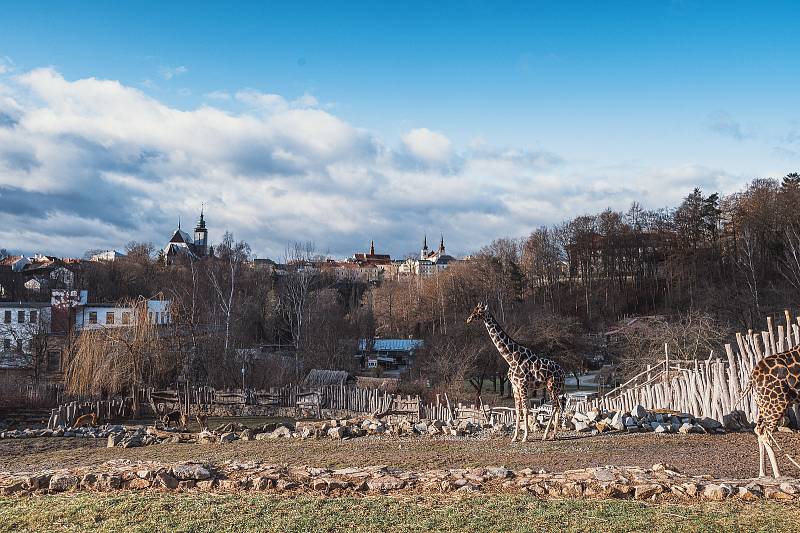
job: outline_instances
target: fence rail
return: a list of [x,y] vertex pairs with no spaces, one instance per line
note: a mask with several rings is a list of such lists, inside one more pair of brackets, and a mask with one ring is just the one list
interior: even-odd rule
[[[719,420],[735,408],[744,412],[749,420],[756,420],[757,408],[753,392],[749,392],[737,406],[737,402],[749,383],[751,373],[756,364],[764,357],[800,346],[800,316],[794,321],[788,309],[784,313],[785,324],[775,325],[772,317],[768,317],[766,330],[759,332],[736,333],[736,346],[729,344],[724,345],[725,358],[715,357],[713,351],[707,360],[678,361],[667,358],[656,365],[635,376],[622,385],[598,398],[589,400],[578,407],[583,409],[598,408],[620,411],[630,411],[637,403],[649,409],[662,408],[689,413],[697,417],[709,417]],[[788,422],[791,427],[800,428],[800,406],[795,405],[788,411]]]

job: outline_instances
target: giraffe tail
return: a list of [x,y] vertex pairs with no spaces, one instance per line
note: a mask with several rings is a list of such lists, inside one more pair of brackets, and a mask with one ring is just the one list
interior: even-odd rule
[[755,382],[751,379],[748,384],[747,386],[741,394],[739,398],[736,402],[733,407],[734,411],[741,403],[748,394],[752,391],[755,384]]

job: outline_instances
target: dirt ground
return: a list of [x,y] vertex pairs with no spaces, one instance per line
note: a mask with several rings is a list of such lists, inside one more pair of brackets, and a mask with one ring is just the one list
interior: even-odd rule
[[[216,445],[166,444],[127,449],[105,447],[105,439],[61,438],[10,439],[0,441],[0,471],[23,471],[88,466],[116,459],[136,461],[174,461],[189,460],[216,462],[228,460],[264,462],[325,467],[383,465],[409,469],[420,469],[502,466],[518,469],[528,467],[553,471],[608,465],[648,467],[656,463],[668,463],[689,474],[722,477],[748,478],[757,475],[757,443],[753,433],[717,435],[663,435],[648,433],[593,436],[562,435],[556,442],[510,443],[510,438],[396,437],[365,437],[343,441],[286,439],[236,442]],[[800,434],[779,433],[777,438],[786,451],[800,457]],[[779,460],[787,475],[798,476],[783,456],[779,454]]]

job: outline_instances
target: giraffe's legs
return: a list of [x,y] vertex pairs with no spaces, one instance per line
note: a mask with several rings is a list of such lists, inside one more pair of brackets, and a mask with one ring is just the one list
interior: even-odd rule
[[781,477],[780,472],[773,449],[771,445],[768,440],[770,435],[769,430],[765,430],[764,434],[760,437],[764,446],[770,461],[773,473],[776,479]]
[[762,438],[759,434],[757,437],[759,450],[759,472],[758,477],[761,478],[765,477],[765,447]]
[[551,383],[548,387],[548,391],[551,397],[551,401],[554,407],[553,416],[555,418],[553,428],[552,440],[556,440],[558,428],[560,424],[561,416],[561,408],[559,394],[555,386]]
[[515,428],[514,433],[512,437],[511,442],[516,442],[518,435],[520,426],[522,414],[519,399],[519,395],[515,387],[513,391],[514,396],[516,416],[515,419]]
[[522,442],[527,442],[528,438],[529,430],[529,405],[527,389],[523,388],[520,392],[520,398],[522,406],[523,415],[524,431],[523,435]]

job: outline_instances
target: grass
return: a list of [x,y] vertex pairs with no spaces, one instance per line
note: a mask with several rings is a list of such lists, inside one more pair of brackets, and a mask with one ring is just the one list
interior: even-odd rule
[[647,531],[651,533],[666,531],[794,531],[800,528],[800,505],[765,502],[745,504],[733,502],[688,505],[658,504],[612,500],[542,500],[526,495],[441,496],[341,498],[324,498],[312,496],[287,497],[259,494],[214,494],[123,493],[112,495],[78,493],[26,498],[0,498],[0,531],[246,531],[405,531],[413,529],[443,531]]

